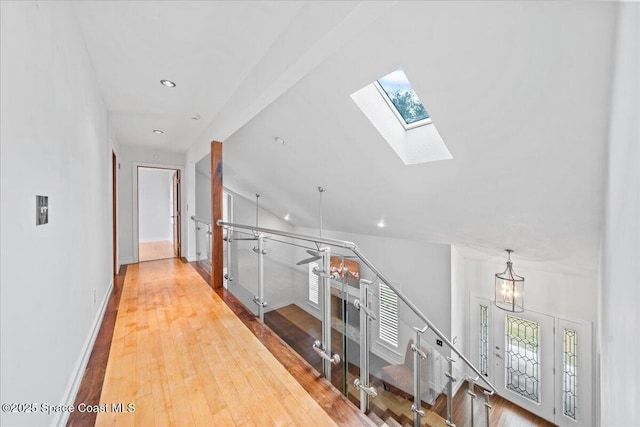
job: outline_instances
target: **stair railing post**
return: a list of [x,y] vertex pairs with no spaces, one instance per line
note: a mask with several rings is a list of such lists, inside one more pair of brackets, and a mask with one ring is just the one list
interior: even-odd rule
[[484,405],[485,407],[486,427],[490,427],[490,411],[492,407],[491,408],[490,402],[489,400],[492,393],[486,390],[484,391],[485,399]]
[[195,237],[196,253],[196,263],[199,264],[200,262],[200,240],[199,231],[201,230],[199,221],[195,219],[194,220],[196,233]]
[[331,367],[332,363],[330,357],[332,356],[331,347],[331,332],[332,328],[331,319],[331,279],[329,275],[330,273],[330,249],[327,247],[322,249],[321,253],[322,259],[322,269],[325,274],[320,276],[322,295],[322,342],[323,350],[329,358],[323,358],[323,371],[324,377],[328,379],[331,383]]
[[[364,307],[365,309],[360,309],[359,313],[360,325],[360,381],[363,387],[369,387],[369,319],[366,309],[369,309],[369,288],[370,282],[366,280],[360,280],[360,307]],[[369,409],[369,395],[364,388],[360,388],[360,409],[363,414]]]
[[258,236],[258,294],[257,298],[259,317],[260,322],[264,324],[264,309],[266,305],[264,301],[264,256],[266,252],[264,249],[264,234],[260,233]]
[[448,372],[445,373],[445,375],[448,379],[447,386],[447,393],[446,397],[447,409],[447,418],[445,421],[447,426],[456,427],[452,420],[452,411],[453,389],[453,382],[456,381],[453,375],[453,365],[454,361],[451,357],[447,357],[448,365]]
[[421,363],[423,358],[426,358],[426,354],[421,350],[421,334],[427,331],[427,327],[420,329],[414,326],[414,343],[411,348],[414,354],[414,402],[410,410],[414,413],[414,427],[421,427],[421,417],[426,415],[421,406]]
[[232,229],[227,227],[226,232],[227,258],[226,261],[226,288],[229,289],[232,279],[231,266],[232,268]]
[[477,377],[476,379],[472,379],[471,377],[467,377],[468,385],[468,389],[467,393],[470,397],[470,427],[475,427],[474,412],[474,403],[477,396],[475,393],[475,381],[477,381]]

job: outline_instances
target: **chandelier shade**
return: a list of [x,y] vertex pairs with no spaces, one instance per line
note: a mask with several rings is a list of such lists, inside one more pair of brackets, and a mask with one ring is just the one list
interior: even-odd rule
[[524,312],[524,277],[518,275],[514,272],[510,256],[513,250],[507,248],[508,257],[506,269],[503,272],[495,274],[495,305],[500,309],[511,312]]

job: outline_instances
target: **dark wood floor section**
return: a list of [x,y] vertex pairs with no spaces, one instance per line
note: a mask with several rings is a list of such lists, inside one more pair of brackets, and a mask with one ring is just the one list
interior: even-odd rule
[[[125,277],[127,269],[127,265],[122,265],[119,272],[114,278],[114,287],[106,308],[104,316],[81,383],[74,404],[75,408],[80,403],[84,403],[88,405],[99,405],[100,398],[116,320]],[[70,415],[67,426],[72,427],[79,427],[94,426],[97,414],[94,412],[82,412],[74,411]]]
[[[302,310],[296,310],[299,315],[310,319],[300,319],[296,322],[280,314],[277,309],[265,314],[265,323],[317,370],[321,370],[321,361],[315,352],[311,351],[311,343],[320,333],[320,321]],[[492,426],[525,427],[539,426],[544,427],[555,425],[531,413],[499,396],[492,396],[490,402],[492,409],[490,421]],[[455,425],[459,427],[466,427],[471,425],[470,407],[470,397],[467,393],[468,385],[464,384],[454,397],[452,414]],[[389,417],[396,420],[402,426],[408,425],[412,427],[413,421],[407,415],[384,405],[376,406],[375,398],[371,403],[371,409],[375,416],[370,418],[389,422]],[[474,420],[477,425],[485,426],[484,399],[483,389],[476,386],[475,393],[478,397],[474,403]],[[433,405],[429,405],[423,402],[423,406],[430,409],[446,420],[446,396],[442,393]],[[341,371],[335,368],[332,372],[332,383],[340,389]],[[340,333],[332,333],[332,348],[342,348]],[[371,384],[379,390],[383,389],[382,381],[372,375],[370,379]],[[349,373],[354,377],[359,376],[358,368],[349,363]],[[412,396],[403,396],[407,399],[407,406],[411,405]],[[310,325],[303,329],[300,325]]]

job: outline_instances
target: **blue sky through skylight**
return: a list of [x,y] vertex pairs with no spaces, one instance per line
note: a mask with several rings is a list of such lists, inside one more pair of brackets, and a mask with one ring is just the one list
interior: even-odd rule
[[427,112],[412,86],[403,70],[400,68],[379,79],[378,82],[397,111],[407,125],[430,118]]

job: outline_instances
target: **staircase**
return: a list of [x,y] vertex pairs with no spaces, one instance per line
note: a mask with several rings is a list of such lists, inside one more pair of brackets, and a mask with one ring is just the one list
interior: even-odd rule
[[[471,425],[486,425],[490,408],[488,398],[495,393],[495,388],[424,314],[365,255],[356,244],[346,241],[292,233],[285,231],[219,221],[215,226],[225,227],[226,289],[251,310],[259,324],[266,324],[344,396],[360,408],[366,420],[380,426],[427,426],[440,427],[453,426],[453,411],[454,384],[459,381],[468,381],[472,388],[481,380],[486,391],[485,420],[471,420]],[[411,341],[403,346],[398,343],[398,348],[407,348],[404,365],[397,365],[375,348],[371,338],[372,331],[381,329],[381,307],[390,304],[397,307],[398,327],[397,337],[412,336]],[[469,393],[463,404],[470,407],[478,394]],[[444,345],[445,352],[428,345],[436,339]],[[439,414],[426,402],[434,402],[445,409]],[[296,302],[296,296],[302,294],[310,303]],[[454,367],[458,361],[468,375]],[[281,301],[290,301],[285,307]]]

